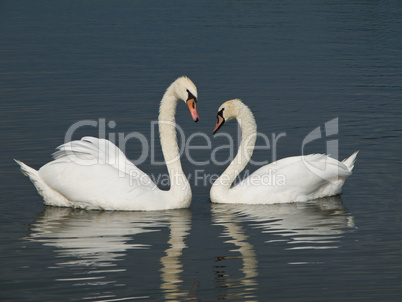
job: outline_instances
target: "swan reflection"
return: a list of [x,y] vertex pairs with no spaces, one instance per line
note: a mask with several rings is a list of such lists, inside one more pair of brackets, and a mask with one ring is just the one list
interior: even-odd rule
[[[188,209],[159,212],[122,212],[88,211],[70,208],[46,207],[44,212],[40,214],[36,222],[31,226],[30,233],[26,238],[31,241],[39,242],[46,246],[53,247],[59,260],[55,267],[67,267],[74,268],[74,278],[60,278],[55,281],[69,281],[76,285],[105,285],[111,283],[115,286],[124,285],[117,283],[117,273],[126,271],[125,266],[117,264],[123,260],[128,250],[137,249],[150,249],[152,245],[136,242],[136,235],[159,231],[165,228],[169,228],[171,234],[166,239],[168,247],[160,261],[162,268],[160,273],[162,281],[160,287],[168,300],[171,296],[180,294],[180,274],[182,270],[181,260],[182,250],[186,248],[185,239],[191,227],[191,214]],[[105,273],[109,273],[106,279]]]
[[258,262],[254,247],[250,242],[242,225],[246,224],[249,227],[262,230],[262,239],[265,243],[282,242],[289,246],[285,248],[290,250],[301,249],[326,249],[339,247],[340,239],[345,232],[355,229],[354,218],[345,210],[340,196],[335,196],[302,203],[291,203],[268,205],[216,204],[211,204],[214,224],[225,227],[220,237],[230,238],[224,242],[235,245],[237,249],[229,251],[241,253],[236,257],[219,257],[218,260],[224,260],[240,258],[242,262],[240,270],[242,278],[230,279],[226,272],[230,269],[227,261],[225,271],[220,272],[218,280],[218,287],[230,289],[241,288],[241,290],[224,294],[231,296],[246,295],[250,299],[254,299],[253,291],[257,288]]
[[[219,225],[225,227],[221,237],[228,237],[231,239],[226,241],[226,243],[234,244],[238,249],[231,249],[230,252],[239,252],[241,256],[223,256],[217,257],[216,274],[216,279],[218,283],[218,288],[225,290],[225,294],[220,296],[219,299],[232,298],[242,296],[242,298],[247,298],[248,300],[256,298],[253,294],[257,287],[257,283],[256,278],[258,274],[257,270],[258,266],[257,255],[256,257],[254,246],[248,242],[248,236],[245,235],[245,232],[241,225],[236,222],[236,218],[234,214],[229,212],[224,213],[220,211],[213,206],[214,210],[213,211],[214,214],[213,219],[215,225]],[[239,270],[243,275],[239,278],[235,278],[226,272],[227,261],[232,259],[239,259],[242,261],[242,265]],[[235,289],[235,293],[231,292]],[[240,294],[238,291],[240,288]]]
[[275,235],[275,237],[270,236],[266,242],[285,241],[290,245],[288,249],[314,249],[337,248],[341,237],[347,231],[355,229],[354,218],[348,213],[344,207],[340,196],[333,196],[308,202],[298,203],[289,203],[269,205],[235,205],[213,204],[213,210],[216,216],[221,216],[220,220],[225,219],[225,214],[234,215],[237,220],[249,223],[251,227],[262,229],[262,233],[269,233]]
[[161,273],[161,277],[162,281],[161,288],[165,293],[165,300],[174,300],[178,299],[182,296],[188,294],[180,289],[182,281],[179,274],[183,271],[183,267],[181,260],[183,249],[187,247],[185,240],[186,236],[189,234],[191,223],[190,211],[186,211],[182,210],[180,214],[171,216],[170,221],[170,236],[168,242],[169,246],[165,251],[165,255],[160,260],[162,264]]

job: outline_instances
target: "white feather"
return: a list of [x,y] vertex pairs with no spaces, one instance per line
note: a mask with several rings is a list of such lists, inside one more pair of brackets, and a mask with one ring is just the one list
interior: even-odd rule
[[[40,195],[44,198],[45,204],[49,205],[90,209],[119,210],[162,210],[189,207],[191,202],[191,189],[181,167],[177,144],[176,132],[170,130],[171,126],[160,122],[161,143],[164,156],[176,160],[167,162],[171,185],[170,190],[164,191],[159,189],[150,177],[128,160],[122,151],[114,144],[108,140],[91,137],[84,137],[80,140],[68,142],[58,147],[57,151],[53,153],[54,160],[46,164],[37,171],[21,162],[15,161],[21,166],[22,172],[30,178]],[[189,91],[196,97],[197,93],[195,85],[187,77],[180,77],[169,86],[161,101],[159,121],[167,121],[175,125],[175,113],[177,104],[180,99],[186,99]],[[170,175],[173,169],[176,175]],[[174,180],[180,178],[178,182]]]
[[256,126],[252,112],[240,100],[236,99],[225,103],[219,108],[223,113],[225,120],[236,118],[241,126],[242,138],[238,153],[229,166],[213,185],[210,192],[211,202],[224,203],[269,204],[305,201],[340,194],[343,185],[347,177],[351,175],[357,153],[356,152],[342,162],[323,154],[314,154],[284,158],[260,168],[246,178],[231,187],[233,182],[249,161],[255,144]]

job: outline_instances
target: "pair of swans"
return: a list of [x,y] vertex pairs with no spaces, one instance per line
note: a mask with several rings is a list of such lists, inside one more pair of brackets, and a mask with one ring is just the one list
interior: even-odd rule
[[[59,146],[53,156],[54,160],[35,170],[22,162],[16,160],[24,174],[28,176],[47,205],[91,209],[138,211],[164,210],[190,207],[192,197],[191,187],[182,169],[176,134],[175,111],[180,100],[184,100],[188,105],[192,118],[196,123],[199,119],[196,108],[197,98],[197,88],[188,77],[180,77],[168,87],[160,103],[159,116],[159,130],[162,149],[170,180],[170,190],[160,190],[150,177],[128,160],[122,151],[110,141],[91,137],[84,137],[78,141],[72,141]],[[340,194],[343,184],[352,171],[357,152],[341,162],[324,155],[311,155],[285,158],[262,167],[231,189],[231,184],[248,163],[254,148],[256,137],[256,125],[253,115],[247,106],[236,98],[221,105],[218,111],[217,124],[213,132],[215,134],[226,121],[236,118],[241,126],[242,138],[237,155],[221,176],[213,184],[210,193],[211,201],[217,203],[231,203],[264,204],[304,201],[322,197]],[[267,179],[273,170],[284,177],[285,183],[266,185]],[[314,171],[317,166],[326,168]],[[251,179],[257,179],[257,181],[247,181]]]

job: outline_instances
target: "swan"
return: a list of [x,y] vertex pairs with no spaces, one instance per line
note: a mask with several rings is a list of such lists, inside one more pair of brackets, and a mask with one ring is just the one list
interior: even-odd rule
[[47,205],[88,209],[138,211],[164,210],[182,208],[188,208],[191,202],[192,194],[189,183],[182,169],[176,134],[175,112],[179,100],[184,100],[188,105],[192,118],[196,123],[199,119],[196,108],[197,96],[197,88],[189,78],[183,76],[175,80],[167,89],[160,103],[159,114],[159,128],[161,145],[170,180],[170,190],[160,190],[150,177],[132,163],[117,146],[108,140],[91,137],[84,137],[80,140],[68,142],[58,147],[53,156],[54,160],[44,165],[37,171],[20,161],[15,160],[20,166],[23,173],[28,176]]
[[242,136],[237,155],[219,178],[213,184],[210,191],[210,199],[212,203],[268,204],[294,202],[301,202],[340,194],[343,185],[347,177],[351,175],[355,160],[358,152],[353,153],[350,157],[341,162],[326,155],[316,154],[288,157],[263,166],[234,186],[232,184],[236,178],[249,162],[255,146],[257,126],[253,115],[249,108],[239,99],[234,99],[224,103],[218,108],[217,123],[213,131],[213,135],[229,120],[236,119],[240,125]]

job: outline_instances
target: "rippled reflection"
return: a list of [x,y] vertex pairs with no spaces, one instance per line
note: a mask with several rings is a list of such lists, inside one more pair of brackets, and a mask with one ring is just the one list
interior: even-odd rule
[[[36,242],[40,242],[44,245],[53,247],[61,260],[56,263],[56,267],[69,267],[75,269],[74,277],[59,278],[55,281],[66,282],[72,282],[72,285],[91,285],[100,286],[113,283],[113,286],[122,286],[126,284],[118,284],[117,275],[114,279],[112,274],[126,271],[122,265],[117,266],[117,262],[123,260],[128,250],[133,249],[151,249],[150,245],[135,242],[135,235],[151,232],[159,231],[163,228],[169,227],[170,232],[169,239],[166,239],[168,247],[165,251],[165,255],[159,260],[162,265],[160,273],[161,277],[161,288],[165,293],[166,299],[171,299],[181,295],[180,288],[182,267],[180,258],[183,249],[187,247],[185,243],[185,238],[191,227],[191,216],[189,210],[182,210],[158,212],[117,212],[87,211],[68,208],[46,207],[44,212],[40,214],[37,220],[31,227],[31,231],[27,239]],[[117,295],[112,294],[101,298],[112,298]],[[145,297],[126,297],[123,299],[143,298]]]
[[276,238],[268,237],[269,239],[265,242],[286,241],[289,245],[289,249],[318,249],[335,248],[339,247],[339,240],[347,230],[351,230],[355,228],[354,219],[345,209],[340,196],[335,196],[302,203],[277,204],[273,205],[213,205],[213,210],[216,215],[224,215],[229,212],[239,220],[250,223],[252,227],[262,229],[264,233],[274,234]]
[[165,300],[181,300],[180,297],[188,294],[180,288],[182,281],[180,274],[183,270],[183,266],[181,260],[183,249],[187,247],[185,240],[186,236],[189,234],[191,223],[190,211],[176,211],[173,213],[179,213],[181,214],[170,216],[170,234],[168,242],[169,246],[165,251],[165,255],[160,260],[162,264],[161,273],[161,280],[162,278],[161,288],[165,293]]
[[213,224],[225,227],[220,237],[230,238],[225,243],[233,244],[238,248],[229,252],[238,252],[241,256],[231,257],[219,257],[218,261],[233,259],[240,259],[243,263],[239,270],[242,274],[241,278],[234,279],[226,272],[230,270],[228,261],[222,266],[216,266],[223,269],[218,273],[217,283],[219,288],[225,288],[229,289],[225,294],[225,299],[239,295],[251,300],[255,297],[253,293],[257,287],[258,262],[254,247],[249,241],[241,224],[243,223],[252,228],[261,229],[263,234],[259,240],[268,244],[276,242],[284,242],[289,245],[288,250],[305,249],[327,249],[339,247],[340,239],[345,232],[355,229],[354,218],[345,210],[340,196],[336,196],[303,203],[298,203],[267,205],[212,204]]
[[[257,269],[258,265],[257,257],[254,250],[254,246],[248,242],[248,236],[245,235],[245,231],[240,224],[236,223],[236,215],[225,208],[215,207],[213,204],[213,220],[215,225],[219,225],[225,227],[220,237],[228,237],[231,239],[226,241],[226,243],[234,244],[237,248],[229,251],[234,252],[239,252],[241,256],[221,256],[217,258],[216,273],[216,279],[218,284],[218,288],[227,290],[218,299],[222,299],[238,297],[246,298],[249,302],[256,298],[253,292],[256,290],[257,286],[256,278],[258,275]],[[226,260],[230,260],[231,259],[240,259],[242,262],[242,267],[239,269],[243,276],[237,278],[232,277],[225,269],[228,264]]]

